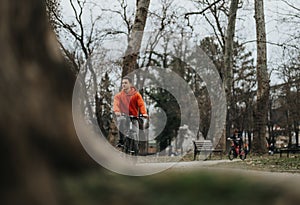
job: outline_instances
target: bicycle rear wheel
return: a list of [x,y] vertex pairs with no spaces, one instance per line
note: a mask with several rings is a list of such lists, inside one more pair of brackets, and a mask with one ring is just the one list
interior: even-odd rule
[[239,155],[241,160],[245,160],[246,158],[246,153],[244,149],[241,149],[240,154],[241,155]]

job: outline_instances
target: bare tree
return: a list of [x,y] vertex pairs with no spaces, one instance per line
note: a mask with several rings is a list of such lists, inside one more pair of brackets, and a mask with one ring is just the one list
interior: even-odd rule
[[[232,110],[232,102],[233,80],[233,47],[235,31],[236,18],[238,7],[239,0],[231,0],[231,1],[228,20],[227,31],[225,39],[224,61],[223,80],[223,85],[225,89],[226,95],[227,103],[230,107]],[[225,140],[224,136],[229,137],[230,133],[231,123],[229,109],[227,113],[226,128],[226,133],[220,141],[221,147],[225,148]]]
[[188,19],[189,16],[194,15],[203,15],[208,24],[210,25],[213,32],[218,42],[222,49],[224,55],[225,51],[225,33],[224,28],[225,30],[225,25],[222,25],[222,21],[228,17],[228,7],[225,0],[217,0],[213,1],[207,0],[203,0],[205,1],[195,1],[195,3],[199,5],[201,7],[201,11],[185,13],[185,17]]
[[[100,48],[101,44],[107,36],[119,33],[113,30],[109,30],[99,27],[99,25],[102,20],[102,13],[94,15],[93,10],[94,8],[98,9],[97,4],[84,0],[69,0],[69,3],[72,10],[72,19],[67,19],[60,15],[54,7],[47,6],[50,17],[51,16],[55,21],[57,29],[58,27],[57,34],[60,40],[60,46],[75,75],[81,72],[80,78],[82,87],[85,91],[84,93],[86,114],[87,120],[97,123],[95,119],[95,113],[99,123],[103,123],[98,120],[103,118],[98,113],[100,103],[96,101],[101,101],[105,98],[110,102],[110,93],[103,95],[104,93],[99,94],[99,88],[98,83],[100,80],[97,76],[103,77],[99,67],[99,59],[104,59],[105,54],[101,55],[99,50],[105,50]],[[63,38],[64,35],[73,40],[74,47],[68,45],[69,42]],[[85,21],[85,17],[89,15],[89,22]],[[108,121],[112,119],[104,119]],[[47,0],[51,2],[53,0]]]
[[269,99],[269,77],[267,67],[267,60],[266,37],[265,23],[264,10],[264,5],[263,0],[255,0],[255,18],[256,26],[257,48],[257,82],[258,86],[257,91],[257,100],[256,107],[254,115],[255,115],[255,123],[253,143],[253,151],[259,153],[266,153],[266,134],[267,118]]
[[285,0],[280,0],[282,1],[284,6],[276,11],[275,12],[279,17],[279,18],[278,22],[280,26],[281,24],[279,32],[286,36],[287,37],[283,39],[281,43],[282,47],[287,48],[300,49],[299,46],[300,35],[298,31],[299,31],[300,27],[299,28],[300,16],[299,14],[300,10],[300,6],[298,1],[298,6],[295,1],[293,2]]
[[300,55],[296,49],[290,51],[286,57],[288,61],[282,64],[279,69],[278,73],[279,73],[280,78],[284,80],[284,84],[280,85],[277,85],[277,89],[282,88],[282,97],[284,101],[281,106],[281,108],[285,113],[285,122],[287,123],[281,125],[286,131],[290,139],[289,144],[291,147],[292,143],[292,132],[296,133],[295,134],[295,140],[297,147],[299,144],[299,133],[300,111],[299,113],[300,107],[299,99],[300,91],[300,72],[299,68],[300,64]]
[[[80,68],[82,68],[83,64],[86,64],[99,45],[102,41],[106,33],[101,32],[96,28],[97,24],[101,19],[101,15],[96,17],[90,16],[90,25],[86,25],[83,19],[84,13],[87,8],[87,0],[80,0],[72,1],[74,0],[69,0],[70,6],[71,6],[74,17],[71,21],[65,20],[63,16],[58,14],[56,7],[48,7],[49,16],[50,14],[56,23],[56,27],[64,31],[70,38],[74,40],[76,46],[74,50],[74,48],[68,49],[66,41],[60,39],[60,45],[67,58],[72,64],[74,68],[73,72],[76,74],[78,73]],[[95,83],[96,83],[96,75],[94,71],[91,66],[87,66],[87,68],[91,73]],[[57,36],[61,37],[60,32]],[[96,85],[93,86],[96,87]]]
[[[220,141],[221,147],[225,148],[225,136],[230,136],[231,121],[230,116],[230,112],[235,112],[232,105],[233,103],[232,99],[233,85],[233,49],[235,30],[237,11],[239,7],[239,0],[232,0],[228,9],[225,1],[220,0],[212,2],[208,0],[205,1],[197,3],[204,4],[206,7],[200,12],[195,12],[187,13],[186,16],[192,15],[199,14],[203,15],[213,30],[214,35],[218,42],[222,52],[223,56],[223,61],[221,61],[220,69],[220,73],[223,80],[223,85],[225,89],[226,93],[226,97],[229,108],[227,113],[226,128],[226,133],[222,137]],[[225,15],[228,19],[227,26],[222,26],[222,15]],[[212,19],[208,17],[209,13],[212,17]]]
[[133,71],[133,70],[137,68],[137,60],[141,46],[144,30],[146,23],[148,11],[150,3],[150,0],[136,0],[136,10],[135,19],[132,28],[124,58],[122,68],[123,68],[122,73],[122,77]]
[[224,64],[224,84],[226,89],[227,95],[227,101],[231,102],[230,101],[230,95],[232,91],[232,80],[233,76],[232,72],[233,64],[233,46],[235,31],[236,17],[238,8],[238,4],[239,0],[232,0],[231,3],[230,7],[229,14],[227,29],[227,33],[225,39],[225,45]]
[[57,16],[61,16],[60,3],[60,1],[58,0],[45,0],[46,5],[46,9],[49,21],[54,30],[56,30],[57,32],[58,26],[57,28],[58,23],[55,16],[54,14],[53,16],[54,12]]

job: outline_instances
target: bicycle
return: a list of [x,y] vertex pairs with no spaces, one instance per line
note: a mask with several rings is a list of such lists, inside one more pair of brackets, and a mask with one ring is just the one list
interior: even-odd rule
[[140,120],[143,120],[144,117],[142,115],[138,116],[135,116],[123,114],[119,117],[124,117],[126,126],[128,126],[124,134],[124,143],[122,147],[121,151],[127,154],[137,156],[139,153],[139,137],[138,132]]
[[247,152],[246,151],[242,146],[240,142],[241,139],[239,137],[236,139],[228,138],[226,139],[231,141],[231,145],[230,149],[228,153],[228,156],[229,160],[233,160],[233,159],[238,157],[239,156],[241,160],[245,160],[247,155]]

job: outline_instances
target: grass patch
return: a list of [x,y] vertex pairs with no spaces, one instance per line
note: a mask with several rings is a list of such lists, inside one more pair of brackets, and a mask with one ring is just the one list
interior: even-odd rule
[[212,165],[215,167],[234,168],[263,171],[278,172],[300,173],[300,159],[297,155],[289,158],[283,157],[281,158],[277,155],[270,156],[266,155],[267,156],[258,156],[248,157],[245,161],[237,160],[233,162],[229,162],[221,163],[216,165]]

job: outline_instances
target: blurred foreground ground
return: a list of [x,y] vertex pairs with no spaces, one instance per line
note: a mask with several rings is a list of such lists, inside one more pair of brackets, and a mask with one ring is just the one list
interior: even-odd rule
[[[218,163],[198,161],[194,162],[181,162],[174,167],[159,174],[150,176],[140,177],[133,177],[118,175],[107,171],[99,170],[95,170],[79,174],[76,176],[61,176],[60,181],[61,192],[65,201],[63,204],[85,204],[89,205],[104,204],[170,204],[174,205],[185,204],[241,204],[245,205],[250,204],[273,204],[277,205],[295,204],[299,204],[300,200],[300,193],[299,189],[300,181],[300,174],[283,172],[285,173],[265,171],[253,170],[243,167],[238,168],[237,164],[241,163],[246,164],[254,159],[249,159],[244,162],[238,161],[230,162],[226,160],[220,161]],[[160,166],[164,166],[163,162]]]

